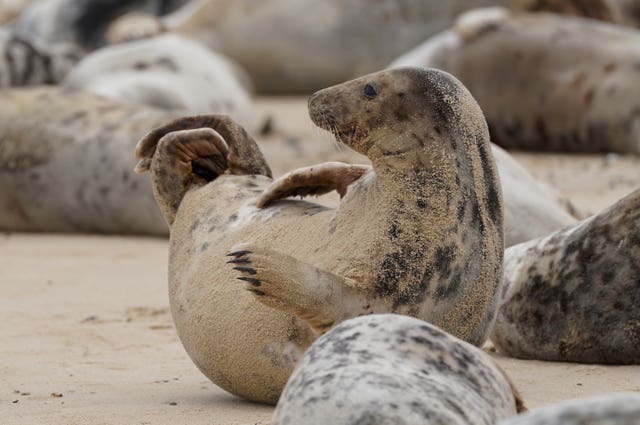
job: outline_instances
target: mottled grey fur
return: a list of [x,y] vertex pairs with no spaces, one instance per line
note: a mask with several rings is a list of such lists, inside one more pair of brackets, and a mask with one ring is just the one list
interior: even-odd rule
[[521,358],[545,360],[616,364],[640,364],[640,252],[640,190],[629,195],[605,211],[546,237],[509,248],[505,255],[505,295],[491,339],[502,353]]
[[640,425],[640,394],[622,393],[616,393],[607,395],[566,402],[536,410],[530,413],[508,419],[499,423],[499,425]]
[[135,160],[130,153],[147,130],[176,116],[170,113],[128,106],[73,89],[62,89],[58,87],[22,89],[4,89],[0,106],[0,229],[15,231],[50,231],[149,234],[166,235],[168,231],[166,224],[155,203],[150,185],[146,179],[139,178],[133,171]]
[[285,388],[271,420],[272,425],[422,425],[435,424],[462,425],[491,425],[516,414],[516,401],[510,384],[485,353],[429,324],[409,317],[396,315],[370,315],[349,320],[337,326],[315,342],[304,355]]

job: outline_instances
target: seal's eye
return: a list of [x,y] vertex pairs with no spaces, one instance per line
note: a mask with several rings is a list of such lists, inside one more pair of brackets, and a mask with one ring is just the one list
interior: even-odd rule
[[378,94],[378,92],[375,86],[371,84],[366,84],[363,91],[365,96],[366,97],[370,99],[375,98]]

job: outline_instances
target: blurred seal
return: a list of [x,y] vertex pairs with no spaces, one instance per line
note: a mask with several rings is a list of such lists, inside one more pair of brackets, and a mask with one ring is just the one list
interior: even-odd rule
[[587,152],[621,152],[640,153],[640,87],[637,83],[640,59],[640,33],[634,30],[593,20],[544,13],[512,14],[501,7],[470,12],[460,17],[452,30],[442,33],[393,62],[391,66],[416,66],[435,67],[452,73],[466,85],[482,107],[490,127],[492,140],[503,147],[515,149]]

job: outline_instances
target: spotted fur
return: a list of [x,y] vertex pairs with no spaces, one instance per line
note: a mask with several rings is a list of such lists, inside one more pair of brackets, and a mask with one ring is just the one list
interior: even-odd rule
[[136,161],[129,154],[149,127],[158,126],[176,115],[170,113],[128,106],[74,89],[55,87],[3,89],[0,104],[0,225],[0,229],[12,231],[86,232],[167,235],[168,229],[153,197],[149,183],[132,172]]
[[271,420],[271,425],[322,425],[326,424],[341,425],[387,424],[402,425],[447,424],[452,425],[493,425],[516,414],[516,402],[511,385],[484,352],[446,333],[434,326],[406,316],[390,315],[372,315],[346,321],[336,327],[315,342],[304,355],[285,388]]
[[631,393],[615,393],[606,395],[571,401],[539,409],[526,414],[508,419],[499,423],[499,425],[616,425],[640,425],[640,395]]
[[601,213],[541,239],[514,246],[506,251],[504,299],[491,337],[498,349],[506,355],[529,359],[616,364],[640,364],[640,230],[640,191],[636,191]]

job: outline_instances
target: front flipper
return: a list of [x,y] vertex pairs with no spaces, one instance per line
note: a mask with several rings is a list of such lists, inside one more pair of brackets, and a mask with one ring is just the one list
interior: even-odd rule
[[360,178],[372,168],[370,166],[362,165],[354,165],[336,162],[329,162],[297,169],[286,174],[274,181],[262,194],[257,203],[257,207],[262,208],[280,199],[295,196],[308,196],[313,195],[318,196],[336,190],[342,198],[346,193],[348,186]]
[[272,250],[259,248],[249,245],[241,245],[233,248],[228,262],[241,275],[237,278],[246,283],[246,289],[254,294],[257,300],[270,307],[296,315],[307,322],[316,333],[323,334],[334,325],[348,318],[368,312],[369,304],[365,293],[355,288],[355,282],[307,264],[287,255]]

